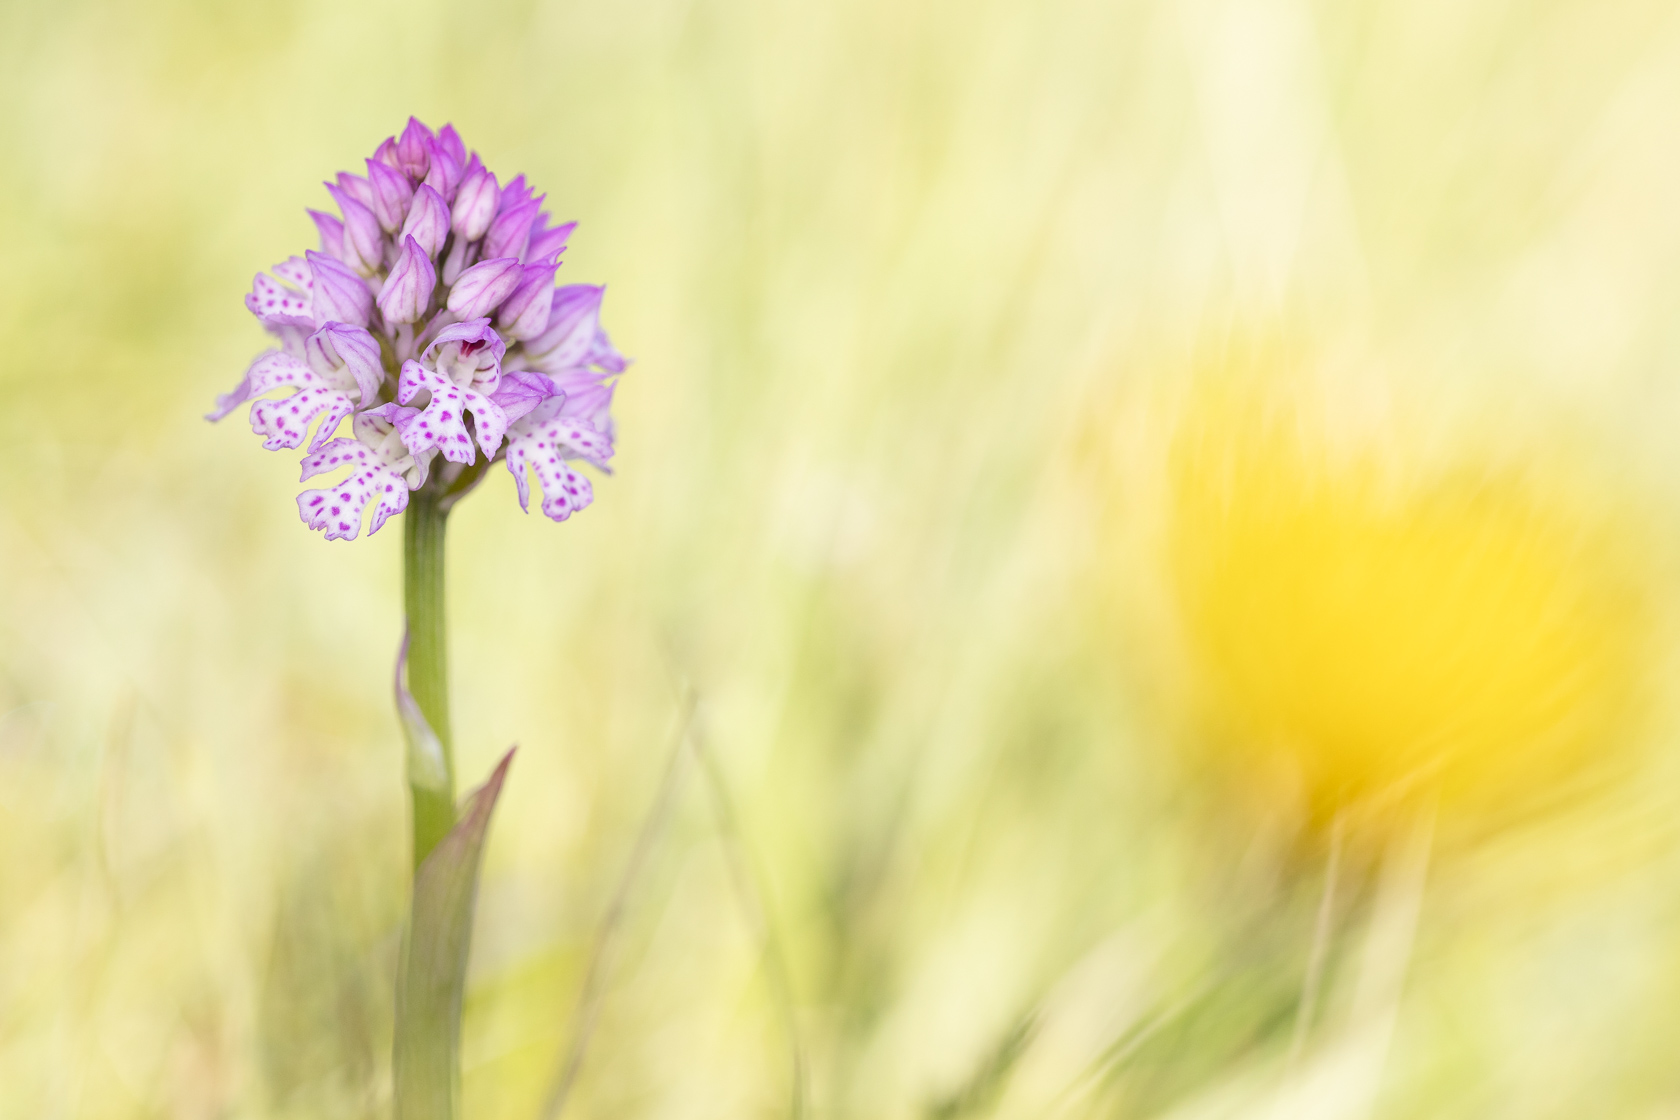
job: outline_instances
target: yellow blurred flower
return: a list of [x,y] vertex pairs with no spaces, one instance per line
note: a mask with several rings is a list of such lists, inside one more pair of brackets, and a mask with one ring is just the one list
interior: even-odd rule
[[1516,464],[1470,450],[1425,462],[1424,439],[1410,447],[1390,425],[1362,426],[1337,415],[1303,382],[1264,368],[1259,374],[1204,381],[1191,395],[1168,449],[1164,479],[1167,595],[1186,653],[1191,724],[1209,762],[1232,765],[1261,797],[1295,796],[1319,822],[1349,806],[1380,804],[1419,790],[1487,821],[1567,798],[1629,755],[1648,652],[1637,543],[1627,521],[1576,495],[1534,461]]

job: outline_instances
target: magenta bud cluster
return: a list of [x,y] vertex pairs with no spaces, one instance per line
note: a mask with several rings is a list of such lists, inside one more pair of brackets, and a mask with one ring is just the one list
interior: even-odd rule
[[559,522],[593,501],[592,485],[576,466],[585,462],[604,470],[613,450],[612,398],[617,378],[628,366],[599,324],[604,286],[554,284],[574,222],[556,225],[522,174],[503,185],[448,124],[436,132],[412,117],[400,135],[387,138],[365,162],[365,175],[342,172],[324,185],[338,213],[309,210],[321,245],[256,275],[245,305],[279,344],[258,356],[234,390],[219,397],[208,419],[219,420],[248,402],[250,424],[269,450],[306,448],[301,479],[341,472],[339,483],[298,495],[299,516],[329,539],[355,539],[366,521],[370,535],[424,486],[453,500],[499,460],[512,473],[521,506],[528,508],[532,475],[541,489],[541,509]]

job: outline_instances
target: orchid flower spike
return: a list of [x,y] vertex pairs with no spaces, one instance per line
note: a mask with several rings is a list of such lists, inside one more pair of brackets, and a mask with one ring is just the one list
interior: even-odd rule
[[532,475],[541,488],[543,513],[560,522],[592,502],[593,490],[579,463],[605,471],[616,433],[610,409],[618,375],[628,366],[599,324],[604,287],[553,284],[574,223],[551,224],[541,196],[518,174],[503,185],[449,125],[436,132],[412,117],[401,131],[382,142],[364,164],[366,175],[339,173],[326,186],[338,213],[308,210],[321,244],[256,275],[245,305],[277,344],[256,357],[234,390],[220,396],[207,418],[214,422],[247,404],[250,424],[269,450],[305,450],[301,478],[346,471],[332,486],[306,490],[297,498],[301,520],[330,539],[356,539],[365,524],[370,536],[424,487],[449,504],[479,482],[492,464],[505,461],[522,507],[528,507]]

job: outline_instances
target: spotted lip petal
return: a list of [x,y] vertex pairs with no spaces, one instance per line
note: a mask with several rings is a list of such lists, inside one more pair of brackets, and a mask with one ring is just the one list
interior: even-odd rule
[[374,511],[368,528],[369,536],[377,532],[389,517],[404,510],[408,502],[409,486],[402,473],[384,461],[369,447],[358,439],[342,438],[334,440],[303,460],[301,480],[346,466],[352,468],[349,476],[332,488],[304,490],[296,499],[300,516],[311,529],[325,532],[326,539],[355,540],[360,530],[364,512],[371,503]]
[[[310,450],[316,450],[332,436],[341,422],[354,411],[354,402],[346,393],[331,386],[307,364],[284,352],[270,351],[255,361],[247,374],[245,385],[246,398],[254,400],[250,412],[250,421],[253,431],[265,437],[265,449],[295,448],[304,444],[310,425],[320,418]],[[271,391],[288,387],[298,390],[290,396],[269,400],[256,399]]]
[[297,328],[307,323],[312,330],[314,323],[312,309],[314,290],[314,276],[303,258],[294,257],[271,268],[274,276],[259,272],[254,278],[252,290],[245,297],[245,305],[269,331],[282,335],[282,328]]
[[417,455],[434,448],[448,460],[469,465],[476,457],[477,452],[461,418],[463,411],[472,412],[479,443],[487,455],[494,456],[507,430],[507,419],[500,407],[483,394],[471,388],[459,386],[437,372],[427,369],[419,362],[411,360],[404,364],[398,386],[398,401],[405,406],[414,403],[422,391],[429,393],[429,400],[403,433],[403,439],[410,452]]
[[535,471],[542,491],[541,511],[553,520],[562,521],[591,503],[593,496],[591,482],[570,465],[569,458],[611,455],[611,445],[585,422],[560,415],[540,422],[534,414],[520,421],[509,433],[506,457],[508,471],[513,474],[521,507],[528,510],[529,490],[528,474]]

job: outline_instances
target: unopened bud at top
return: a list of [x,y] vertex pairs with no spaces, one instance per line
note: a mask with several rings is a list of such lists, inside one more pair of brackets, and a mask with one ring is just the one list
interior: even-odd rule
[[[383,232],[372,209],[339,186],[328,184],[329,191],[343,214],[345,261],[363,276],[370,276],[382,266],[384,249]],[[358,179],[364,186],[367,181]]]
[[484,254],[487,258],[502,257],[520,257],[524,252],[530,230],[541,204],[541,199],[531,199],[509,208],[504,208],[496,216],[485,235]]
[[401,228],[415,189],[403,173],[377,160],[369,159],[366,163],[373,201],[371,207],[385,233],[392,233]]
[[448,310],[463,320],[480,318],[495,310],[513,291],[522,277],[522,268],[517,258],[499,258],[480,262],[465,270],[456,281],[451,290],[448,301]]
[[458,188],[452,211],[452,229],[457,236],[467,241],[474,241],[484,236],[495,216],[500,192],[495,176],[478,164],[475,159],[468,167]]
[[436,285],[436,271],[430,257],[412,235],[404,238],[403,247],[377,298],[378,305],[387,322],[403,324],[416,322],[426,314]]
[[398,167],[416,183],[424,180],[429,168],[430,143],[434,138],[429,129],[415,118],[411,117],[396,144]]
[[428,185],[422,184],[414,193],[413,200],[402,228],[401,236],[414,238],[428,256],[437,256],[450,232],[450,216],[449,209],[440,193]]
[[497,320],[498,328],[502,334],[514,339],[531,338],[545,331],[549,318],[554,279],[558,266],[554,264],[534,264],[523,267],[520,282],[500,307]]

